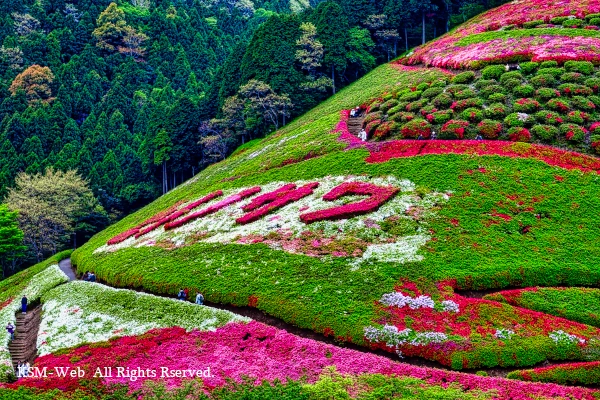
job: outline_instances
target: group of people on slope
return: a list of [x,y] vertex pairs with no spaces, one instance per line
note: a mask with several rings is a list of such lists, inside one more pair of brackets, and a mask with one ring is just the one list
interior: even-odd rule
[[[187,289],[181,289],[178,293],[177,298],[179,300],[186,301],[188,294],[189,293]],[[203,295],[201,293],[197,292],[195,303],[199,305],[203,305],[204,299]]]
[[92,272],[88,271],[83,275],[82,280],[90,282],[96,282],[96,275]]
[[26,361],[24,362],[19,361],[16,368],[16,376],[17,378],[26,377],[29,375],[29,371],[31,367],[29,362]]
[[[23,362],[19,361],[17,367],[16,374],[17,378],[24,377],[28,376],[29,372],[30,366],[29,362]],[[10,321],[9,321],[5,328],[9,336],[9,340],[12,341],[15,339],[15,335],[16,329],[15,325]],[[22,314],[26,314],[28,305],[28,298],[23,294],[21,301],[21,310]]]

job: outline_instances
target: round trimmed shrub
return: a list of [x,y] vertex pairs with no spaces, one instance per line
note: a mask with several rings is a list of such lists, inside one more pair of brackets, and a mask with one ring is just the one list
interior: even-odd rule
[[419,118],[408,122],[403,125],[400,130],[403,137],[406,138],[418,138],[420,135],[424,138],[429,138],[431,134],[431,125],[428,121],[424,119]]
[[505,90],[503,86],[497,85],[490,85],[481,89],[479,93],[480,97],[489,99],[491,95],[498,94],[504,94]]
[[549,125],[558,125],[564,123],[563,119],[558,113],[551,111],[542,110],[535,114],[536,119],[542,123],[542,124]]
[[421,94],[421,98],[431,99],[443,93],[443,89],[440,87],[430,87]]
[[540,74],[542,75],[537,75],[531,78],[528,82],[537,88],[544,87],[551,87],[555,86],[557,82],[555,77],[553,75],[549,74]]
[[418,85],[417,84],[416,90],[421,92],[429,88],[431,86],[427,83],[422,83]]
[[582,125],[587,122],[590,118],[590,115],[582,111],[572,111],[568,113],[566,118],[567,122],[573,123],[575,124]]
[[572,19],[568,19],[562,22],[562,25],[567,28],[579,28],[583,26],[584,22],[585,21],[575,18]]
[[585,16],[585,19],[591,22],[591,19],[598,18],[600,18],[600,13],[590,13]]
[[539,63],[537,62],[524,62],[519,64],[523,73],[527,75],[529,74],[533,74],[539,67]]
[[531,123],[533,118],[528,114],[524,113],[511,113],[504,119],[504,123],[509,127],[523,127],[528,124]]
[[578,72],[567,72],[562,75],[561,74],[560,80],[567,83],[583,83],[585,79],[584,75]]
[[549,100],[546,104],[546,105],[549,109],[560,112],[564,112],[569,111],[571,106],[569,101],[565,99],[557,98]]
[[535,91],[534,87],[530,85],[527,84],[525,85],[518,86],[513,89],[513,94],[520,97],[524,98],[531,97],[534,95]]
[[564,65],[565,70],[569,72],[577,72],[586,75],[590,75],[594,73],[594,66],[592,62],[586,61],[567,61]]
[[460,73],[453,77],[452,81],[453,83],[462,84],[468,83],[472,82],[475,78],[475,73],[472,71],[465,71],[467,72]]
[[394,130],[397,130],[397,124],[394,122],[387,121],[389,122],[384,122],[379,125],[375,130],[372,136],[373,139],[378,140],[382,140],[390,136]]
[[511,91],[516,87],[520,86],[522,82],[520,79],[508,79],[504,81],[502,85],[505,88],[509,91]]
[[373,121],[382,119],[383,113],[379,111],[375,111],[377,112],[371,112],[367,115],[363,121],[363,125],[366,125]]
[[600,26],[600,18],[596,17],[597,18],[593,18],[589,20],[589,24],[592,25],[596,26]]
[[595,122],[590,126],[589,130],[592,135],[600,135],[600,122]]
[[468,99],[460,100],[453,102],[450,108],[456,111],[464,110],[464,109],[472,107],[478,108],[482,107],[484,103],[482,99],[478,98],[470,98]]
[[452,98],[449,94],[445,93],[441,93],[432,100],[432,102],[436,107],[441,108],[449,107],[453,102]]
[[500,65],[490,65],[492,66],[485,67],[482,71],[482,78],[487,79],[499,79],[501,75],[505,73],[506,72],[505,67],[506,66]]
[[545,142],[551,142],[555,140],[559,133],[559,129],[557,127],[549,125],[536,125],[531,129],[531,133],[537,138]]
[[368,136],[368,137],[372,137],[375,131],[382,121],[378,119],[373,121],[372,121],[367,124],[366,124],[365,128],[364,128]]
[[369,112],[374,112],[378,111],[380,106],[381,106],[381,102],[377,100],[373,102],[369,105]]
[[536,75],[551,75],[555,78],[559,78],[560,76],[566,72],[564,68],[553,67],[551,68],[545,68],[541,67],[537,72]]
[[[553,68],[558,67],[558,62],[554,60],[546,60],[548,61],[544,61],[540,64],[540,68]],[[555,24],[561,24],[562,22],[562,21],[557,23],[553,22],[551,23]]]
[[545,102],[551,99],[560,97],[560,93],[558,90],[549,88],[541,88],[537,90],[535,94],[535,98],[540,100],[541,101]]
[[388,110],[387,114],[391,116],[392,115],[401,112],[405,111],[406,107],[409,104],[406,102],[402,102],[400,103]]
[[500,79],[500,83],[503,84],[507,81],[513,79],[518,79],[520,82],[523,78],[523,77],[520,71],[509,71],[511,72],[506,72],[501,75]]
[[470,125],[468,121],[460,120],[450,120],[443,125],[440,132],[440,138],[447,139],[461,139],[464,137],[465,131]]
[[545,21],[541,19],[537,19],[539,20],[534,20],[526,22],[523,24],[523,28],[526,29],[531,29],[537,27],[537,26],[545,23]]
[[437,111],[427,115],[427,120],[432,123],[435,124],[442,124],[452,119],[453,114],[454,114],[452,110],[440,110],[442,111]]
[[497,83],[499,82],[495,79],[479,79],[475,84],[475,88],[479,90],[480,90],[488,86],[495,85],[499,84]]
[[508,130],[508,132],[509,140],[515,142],[530,142],[531,140],[531,134],[529,130],[523,127],[513,127]]
[[502,124],[496,121],[487,119],[480,122],[477,126],[477,131],[486,139],[490,140],[497,139],[502,131]]
[[572,124],[568,123],[569,124],[564,124],[560,125],[559,129],[561,134],[568,140],[572,142],[579,142],[577,143],[583,142],[586,132],[585,128],[576,124]]
[[571,103],[574,108],[585,111],[593,111],[597,108],[594,102],[587,98],[582,96],[575,96],[571,99]]
[[472,89],[468,88],[467,89],[455,92],[454,96],[457,100],[461,100],[474,97],[476,96],[476,94]]
[[493,103],[487,108],[483,111],[485,118],[491,119],[494,120],[499,120],[503,119],[506,115],[506,108],[503,104],[499,103]]
[[406,111],[413,112],[415,112],[419,110],[428,104],[428,102],[426,99],[423,99],[409,103],[406,107]]
[[561,24],[570,17],[566,16],[557,16],[559,17],[554,17],[550,19],[550,22],[555,25],[563,25]]
[[566,83],[558,86],[558,90],[563,94],[567,96],[588,96],[593,94],[593,91],[589,87],[581,85],[570,83]]
[[594,104],[596,108],[600,107],[600,96],[592,95],[594,96],[588,96],[587,99]]
[[488,100],[493,102],[496,103],[504,103],[506,100],[506,95],[503,93],[494,93],[490,95],[489,94]]
[[447,86],[448,82],[445,78],[441,78],[431,83],[430,88],[437,87],[441,88],[445,88]]
[[589,78],[584,82],[585,86],[589,87],[594,93],[598,93],[598,92],[600,88],[600,78]]
[[591,146],[595,153],[600,155],[600,135],[594,135],[590,137],[591,141]]
[[409,102],[417,100],[421,97],[422,92],[420,91],[410,91],[400,96],[398,100],[401,101],[407,101]]
[[414,113],[406,112],[400,112],[390,116],[390,120],[397,122],[405,123],[415,119],[415,115]]
[[383,96],[382,98],[384,103],[388,101],[389,100],[393,99],[393,94],[389,93],[384,95]]
[[522,98],[517,100],[513,103],[513,108],[515,112],[530,113],[537,111],[540,107],[540,103],[538,101],[531,99],[526,98]]
[[438,110],[435,106],[431,105],[424,106],[426,107],[421,108],[420,113],[423,116],[425,116],[434,112],[438,111]]
[[392,108],[398,105],[399,104],[398,100],[392,99],[390,99],[382,104],[380,107],[380,111],[384,113],[386,113]]
[[451,94],[453,95],[457,92],[463,91],[464,90],[469,89],[469,86],[464,84],[453,84],[455,85],[451,85],[446,88],[446,92]]
[[482,110],[474,107],[472,107],[465,109],[462,113],[462,117],[466,120],[470,121],[471,122],[477,122],[482,120],[483,118],[483,114]]

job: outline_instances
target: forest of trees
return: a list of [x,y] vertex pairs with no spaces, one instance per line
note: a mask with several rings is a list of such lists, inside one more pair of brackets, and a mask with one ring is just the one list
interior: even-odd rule
[[[76,171],[86,182],[97,201],[96,216],[86,223],[82,241],[92,232],[142,206],[186,180],[210,164],[227,157],[239,144],[268,134],[380,64],[442,33],[489,7],[499,5],[503,0],[310,0],[100,0],[2,0],[0,10],[0,199],[7,198],[19,174],[44,176],[49,166],[55,171]],[[27,253],[32,261],[39,256],[29,243]],[[62,240],[61,246],[72,245],[77,238],[76,231],[70,240]],[[14,217],[7,208],[1,212],[7,222]],[[21,230],[27,231],[21,215]]]

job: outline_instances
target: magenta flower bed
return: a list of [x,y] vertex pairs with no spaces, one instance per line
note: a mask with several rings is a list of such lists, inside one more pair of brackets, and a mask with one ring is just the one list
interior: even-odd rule
[[333,201],[347,195],[366,195],[371,197],[361,201],[323,210],[301,214],[300,219],[305,223],[312,223],[317,221],[328,220],[345,219],[375,211],[397,193],[399,189],[394,187],[383,187],[364,182],[348,182],[338,186],[323,196],[323,200],[328,201]]
[[319,186],[319,182],[313,182],[296,189],[296,184],[288,184],[272,192],[264,194],[255,198],[247,205],[241,208],[245,211],[251,211],[236,220],[238,224],[245,224],[256,221],[269,213],[286,205],[299,200],[313,193],[313,189]]
[[541,145],[493,141],[460,140],[428,141],[403,140],[383,143],[377,150],[372,150],[366,161],[370,163],[377,163],[389,161],[389,159],[432,154],[457,154],[494,155],[517,158],[533,158],[544,162],[550,165],[568,169],[576,169],[586,172],[595,172],[600,173],[600,159],[594,157]]
[[[277,379],[284,382],[289,378],[295,380],[305,377],[309,383],[315,382],[325,367],[334,365],[341,374],[376,373],[423,379],[429,383],[443,386],[456,383],[467,389],[495,390],[497,399],[529,400],[534,397],[559,397],[585,399],[594,399],[595,390],[575,387],[565,387],[553,384],[529,383],[497,378],[492,378],[428,368],[423,368],[392,361],[383,357],[342,348],[298,337],[281,330],[254,321],[248,324],[231,323],[213,332],[187,332],[179,327],[152,331],[139,337],[125,337],[109,342],[108,347],[92,346],[83,346],[65,354],[40,357],[36,361],[36,366],[51,369],[58,366],[81,367],[91,376],[98,367],[113,367],[113,378],[106,377],[101,380],[106,384],[117,383],[127,384],[133,389],[141,388],[146,380],[162,380],[169,388],[179,387],[185,378],[160,378],[162,366],[171,370],[202,369],[210,368],[211,377],[202,379],[207,390],[225,385],[227,378],[241,383],[244,375],[254,379],[256,385],[263,380],[272,382]],[[30,378],[18,384],[45,389],[55,388],[73,390],[80,386],[78,378]],[[156,371],[156,377],[142,377],[134,381],[126,377],[116,377],[116,365],[130,370],[147,370]]]

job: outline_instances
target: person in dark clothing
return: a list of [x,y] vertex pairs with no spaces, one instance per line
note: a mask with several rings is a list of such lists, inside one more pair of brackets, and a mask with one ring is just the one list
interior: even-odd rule
[[90,273],[89,278],[88,277],[89,282],[96,282],[96,277],[94,273]]
[[181,288],[177,296],[178,299],[184,301],[186,300],[186,294],[184,290],[182,289]]
[[89,281],[89,273],[90,275],[89,271],[88,271],[84,273],[82,277],[82,280],[85,281]]
[[9,322],[6,327],[6,329],[10,336],[10,340],[14,340],[14,335],[15,329],[14,325],[10,322]]
[[22,314],[26,314],[27,310],[28,300],[26,296],[24,294],[21,300],[22,310]]

